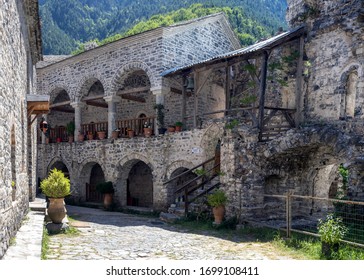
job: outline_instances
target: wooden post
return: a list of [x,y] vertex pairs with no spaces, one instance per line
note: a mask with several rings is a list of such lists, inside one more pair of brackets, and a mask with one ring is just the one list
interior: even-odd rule
[[185,217],[189,216],[188,215],[188,206],[189,208],[188,201],[188,186],[186,186],[184,190],[185,202],[184,200],[185,206]]
[[193,119],[193,128],[195,129],[197,126],[197,115],[198,107],[197,90],[196,90],[198,87],[198,75],[196,71],[194,73],[194,92],[193,90],[194,102]]
[[225,76],[225,96],[226,98],[225,103],[226,101],[225,108],[225,116],[229,115],[228,114],[228,110],[230,109],[230,93],[231,95],[230,88],[230,75],[229,70],[230,72],[230,68],[231,67],[227,66],[225,68],[226,75]]
[[268,51],[264,51],[263,58],[261,73],[260,85],[259,104],[258,126],[259,130],[259,141],[263,140],[262,139],[262,135],[264,123],[264,111],[265,99],[266,83],[267,71],[268,59],[269,55]]
[[295,99],[296,103],[295,126],[299,125],[302,120],[302,115],[304,104],[304,97],[302,94],[302,90],[303,70],[303,63],[304,43],[304,37],[302,36],[300,37],[299,46],[299,57],[297,66],[296,79]]
[[182,120],[181,120],[185,127],[186,124],[185,122],[186,114],[186,89],[185,85],[186,81],[186,77],[187,76],[183,75],[182,82],[182,100],[181,117]]
[[291,237],[291,204],[291,194],[290,190],[287,194],[286,201],[286,229],[287,227],[286,237],[289,238]]

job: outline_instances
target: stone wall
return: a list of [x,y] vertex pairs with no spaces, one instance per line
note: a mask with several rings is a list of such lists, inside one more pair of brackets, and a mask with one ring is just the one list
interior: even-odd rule
[[[288,1],[289,9],[286,17],[292,27],[306,23],[307,29],[307,34],[305,47],[306,59],[309,64],[309,75],[306,80],[305,91],[306,106],[305,111],[307,119],[315,119],[335,120],[348,117],[363,118],[362,107],[364,103],[364,77],[363,73],[364,57],[364,38],[363,1],[357,0],[337,0],[323,1],[301,0]],[[357,76],[354,80],[349,78],[353,75]]]
[[[221,125],[211,124],[206,128],[163,135],[156,137],[146,138],[142,137],[99,140],[76,143],[62,143],[42,144],[38,145],[39,154],[38,159],[39,174],[40,178],[45,178],[50,168],[57,162],[63,162],[69,171],[72,189],[72,199],[77,202],[84,202],[86,198],[86,185],[90,179],[90,171],[93,165],[97,163],[102,167],[106,181],[111,180],[116,187],[115,198],[117,205],[122,206],[127,206],[127,180],[131,174],[137,172],[132,168],[142,161],[150,168],[152,174],[153,204],[150,208],[159,209],[164,209],[172,200],[174,188],[163,185],[163,181],[171,177],[172,173],[180,168],[191,168],[214,156],[215,147],[223,132]],[[139,191],[135,196],[142,197]],[[148,176],[148,172],[143,172]]]
[[[32,197],[33,189],[29,182],[34,182],[32,176],[36,174],[28,169],[28,164],[34,159],[30,153],[28,145],[27,108],[26,95],[34,92],[34,78],[31,58],[28,53],[30,53],[28,38],[28,32],[23,4],[19,1],[0,1],[0,17],[4,23],[0,29],[0,108],[0,221],[0,258],[3,256],[9,244],[11,238],[14,237],[28,208],[29,197]],[[11,186],[14,181],[14,188]]]
[[[349,169],[349,187],[346,194],[352,200],[364,200],[364,185],[360,179],[363,172],[362,156],[363,148],[361,138],[344,126],[342,121],[331,125],[319,125],[290,130],[284,135],[269,142],[257,142],[257,133],[249,128],[242,127],[230,132],[223,139],[221,147],[221,155],[222,171],[227,175],[222,177],[223,187],[229,195],[230,201],[227,213],[231,216],[238,216],[245,220],[274,219],[278,216],[285,217],[284,201],[265,197],[263,195],[285,195],[289,192],[296,195],[313,196],[324,198],[332,198],[336,195],[341,179],[338,168],[342,164]],[[302,209],[294,209],[295,213],[312,218],[313,213],[319,214],[323,210],[316,206],[311,212],[302,213]]]
[[[136,118],[139,114],[144,113],[149,117],[155,115],[153,106],[158,101],[156,95],[164,97],[166,112],[166,124],[173,124],[181,118],[180,95],[170,91],[171,81],[163,80],[161,74],[164,70],[197,62],[238,48],[239,44],[232,31],[228,22],[223,14],[213,15],[168,27],[164,27],[133,36],[93,49],[72,57],[68,57],[53,64],[39,64],[37,69],[38,81],[38,93],[50,95],[52,100],[65,89],[72,102],[81,100],[87,94],[94,82],[100,82],[103,88],[97,94],[108,96],[115,95],[121,86],[123,80],[128,74],[138,71],[142,71],[148,76],[150,88],[143,93],[136,93],[136,97],[145,98],[145,104],[125,99],[116,102],[115,120]],[[99,122],[104,122],[108,121],[107,108],[100,108],[84,104],[82,111],[82,123]],[[65,120],[73,117],[73,115],[59,112],[51,112],[49,121],[52,126],[66,124]],[[192,98],[188,99],[188,110],[190,114],[193,107]],[[208,102],[200,102],[200,108],[205,110],[204,104]],[[180,90],[183,85],[176,83],[175,87]]]

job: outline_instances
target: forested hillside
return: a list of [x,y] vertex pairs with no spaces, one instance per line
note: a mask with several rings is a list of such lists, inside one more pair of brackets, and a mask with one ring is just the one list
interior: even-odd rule
[[[243,43],[249,43],[260,37],[273,33],[280,27],[287,26],[284,19],[286,8],[286,0],[164,0],[39,0],[42,25],[43,49],[45,54],[68,54],[77,49],[79,45],[85,42],[97,39],[99,42],[110,36],[116,38],[132,34],[138,30],[142,31],[161,26],[223,10],[227,13],[232,25]],[[199,5],[190,6],[196,3],[202,3],[203,7]]]

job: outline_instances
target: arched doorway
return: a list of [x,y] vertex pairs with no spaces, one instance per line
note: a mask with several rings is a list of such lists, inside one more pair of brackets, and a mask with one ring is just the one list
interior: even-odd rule
[[96,186],[98,183],[105,182],[105,178],[104,173],[100,165],[96,163],[91,167],[91,168],[88,182],[86,182],[86,201],[89,202],[93,202],[102,203],[103,200],[101,192],[100,194],[96,189]]
[[[178,202],[183,200],[183,198],[177,194],[175,193],[188,182],[192,180],[198,176],[195,173],[191,172],[181,175],[185,172],[189,170],[189,169],[184,167],[180,167],[173,171],[170,178],[174,178],[180,175],[181,176],[169,183],[168,187],[169,193],[169,203],[173,203]],[[196,181],[192,183],[190,185],[191,188],[197,185]]]
[[70,178],[69,173],[69,171],[66,165],[61,161],[56,161],[58,162],[53,163],[50,167],[48,171],[49,173],[52,169],[57,168],[55,169],[60,170],[64,173],[65,177]]
[[149,208],[153,207],[153,177],[151,168],[147,164],[142,161],[139,161],[134,164],[130,170],[127,180],[127,206],[134,206],[145,207]]

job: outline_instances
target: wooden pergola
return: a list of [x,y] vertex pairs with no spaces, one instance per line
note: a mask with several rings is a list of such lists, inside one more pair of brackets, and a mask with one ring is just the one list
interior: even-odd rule
[[[195,82],[198,78],[198,75],[203,71],[210,73],[215,70],[225,68],[224,87],[226,103],[224,113],[228,116],[230,108],[231,99],[230,87],[231,89],[231,81],[229,73],[230,67],[238,63],[252,59],[261,58],[262,65],[261,66],[260,79],[256,79],[259,85],[259,104],[257,108],[258,114],[256,117],[258,127],[260,131],[259,140],[262,140],[263,127],[270,119],[264,117],[264,110],[267,108],[275,112],[280,110],[284,116],[287,116],[287,120],[292,127],[300,123],[302,119],[303,105],[302,83],[303,75],[303,65],[304,45],[305,27],[301,26],[294,29],[279,34],[269,39],[261,41],[253,45],[224,54],[193,64],[178,68],[170,69],[162,73],[162,77],[170,77],[178,75],[182,76],[182,84],[185,84],[186,77],[194,77]],[[295,103],[296,105],[294,118],[288,116],[288,108],[271,108],[265,107],[265,99],[267,83],[268,60],[270,55],[273,50],[286,44],[290,43],[295,40],[299,40],[299,50],[296,74]],[[194,98],[194,110],[193,123],[195,128],[197,123],[197,96],[204,86],[210,75],[208,73],[204,79],[200,81],[198,88],[195,88],[193,92]],[[181,93],[182,97],[182,119],[186,119],[186,89],[184,85],[181,91],[171,88],[171,92]],[[275,113],[272,113],[270,117],[271,118]]]

